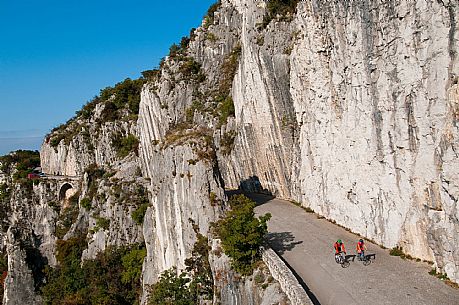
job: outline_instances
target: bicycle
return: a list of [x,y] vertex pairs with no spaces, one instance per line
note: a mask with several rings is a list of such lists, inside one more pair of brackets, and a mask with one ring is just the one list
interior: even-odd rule
[[362,261],[363,265],[366,266],[370,265],[371,263],[371,255],[365,255],[363,250],[360,254],[359,252],[357,256],[359,261]]
[[335,259],[336,263],[340,264],[342,268],[347,268],[350,264],[351,263],[347,260],[345,255],[344,252],[340,252],[337,254],[335,254]]

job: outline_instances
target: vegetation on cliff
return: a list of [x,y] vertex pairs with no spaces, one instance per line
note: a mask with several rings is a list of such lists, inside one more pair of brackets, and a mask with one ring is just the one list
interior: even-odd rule
[[146,250],[143,245],[134,245],[122,247],[109,247],[103,252],[99,253],[95,259],[81,262],[81,255],[86,246],[86,241],[82,236],[64,241],[57,241],[57,257],[59,264],[57,268],[47,267],[45,271],[46,275],[46,282],[41,289],[42,294],[45,304],[95,304],[139,304],[139,298],[141,291],[141,284],[140,279],[143,261],[146,254]]
[[263,22],[261,25],[261,28],[265,28],[273,19],[277,19],[279,21],[285,21],[290,22],[293,18],[294,14],[296,14],[297,7],[299,0],[271,0],[267,2],[266,13],[264,17]]
[[220,220],[214,225],[215,231],[221,241],[224,252],[230,257],[232,267],[237,271],[244,275],[248,275],[252,273],[255,265],[261,258],[261,254],[260,249],[263,243],[263,239],[267,232],[267,222],[272,216],[268,213],[256,219],[254,209],[256,203],[243,195],[234,195],[228,202],[231,208],[226,214],[225,217]]
[[186,270],[178,274],[176,268],[169,269],[162,274],[159,281],[151,287],[148,305],[168,305],[172,304],[191,305],[200,304],[199,300],[211,300],[214,292],[213,287],[213,279],[208,255],[210,248],[208,245],[208,238],[198,233],[196,242],[192,252],[192,256],[185,261],[186,266]]
[[[95,97],[78,111],[76,112],[76,116],[65,123],[53,129],[50,134],[46,137],[46,141],[55,149],[62,140],[67,146],[79,134],[86,138],[88,147],[92,147],[89,140],[90,136],[89,132],[97,134],[101,126],[109,122],[114,122],[118,120],[126,120],[131,121],[136,120],[139,112],[140,96],[141,91],[146,79],[142,77],[133,81],[128,78],[123,81],[118,83],[113,87],[107,87],[101,90],[99,95]],[[99,116],[95,117],[95,109],[99,104],[102,109]]]

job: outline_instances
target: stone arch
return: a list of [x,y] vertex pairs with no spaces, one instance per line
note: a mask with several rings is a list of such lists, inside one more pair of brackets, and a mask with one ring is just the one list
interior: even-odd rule
[[70,192],[68,191],[73,189],[73,187],[70,183],[66,182],[62,184],[59,191],[59,195],[58,196],[60,201],[62,201],[66,199],[72,195],[68,194],[69,193],[73,194],[75,192]]

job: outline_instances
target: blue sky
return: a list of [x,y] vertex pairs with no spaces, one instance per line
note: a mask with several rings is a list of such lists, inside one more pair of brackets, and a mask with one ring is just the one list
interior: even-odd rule
[[161,57],[166,55],[171,44],[179,41],[182,36],[188,35],[191,28],[199,26],[208,8],[215,0],[166,1],[144,0],[119,1],[115,0],[69,0],[65,1],[45,0],[26,0],[22,1],[0,0],[0,156],[14,149],[38,149],[42,139],[52,128],[68,120],[84,104],[99,93],[100,89],[110,86],[128,77],[137,79],[142,71],[151,69],[157,66]]

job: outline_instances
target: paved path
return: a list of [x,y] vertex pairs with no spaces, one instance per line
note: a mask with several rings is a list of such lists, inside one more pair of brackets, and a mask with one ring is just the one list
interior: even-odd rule
[[81,179],[83,177],[79,176],[68,176],[58,175],[44,174],[46,175],[40,178],[44,179],[59,180],[68,180],[77,181]]
[[360,261],[351,262],[350,266],[344,269],[334,261],[333,243],[339,238],[344,241],[348,255],[353,254],[358,237],[338,226],[334,225],[323,219],[318,219],[316,215],[307,213],[302,209],[288,202],[277,199],[271,199],[262,195],[251,195],[250,197],[260,203],[264,203],[256,208],[257,213],[271,212],[272,217],[268,224],[270,244],[302,279],[321,305],[350,305],[354,304],[365,305],[393,304],[402,305],[409,304],[418,305],[422,304],[429,305],[437,304],[454,305],[459,305],[459,289],[452,288],[427,273],[432,268],[424,263],[418,263],[389,255],[389,251],[367,242],[367,253],[376,253],[376,259],[368,266],[364,267]]

